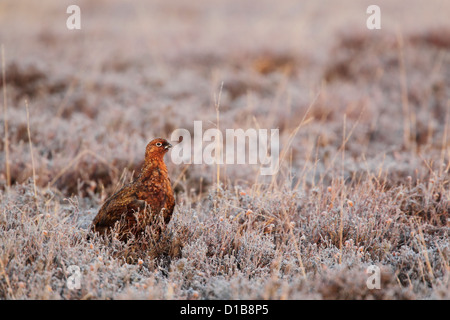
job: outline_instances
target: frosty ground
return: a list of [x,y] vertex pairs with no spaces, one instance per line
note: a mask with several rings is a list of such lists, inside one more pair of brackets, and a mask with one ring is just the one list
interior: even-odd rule
[[[3,1],[0,5],[0,37],[3,48],[1,91],[2,101],[0,132],[8,134],[0,142],[0,298],[5,299],[437,299],[449,299],[449,278],[450,58],[449,4],[439,1],[412,1],[406,10],[399,1],[378,1],[382,11],[382,30],[367,31],[365,5],[343,0],[338,3],[285,1],[234,2],[136,1],[133,6],[118,0],[105,2],[80,1],[82,30],[66,30],[66,1]],[[258,165],[190,165],[167,163],[178,201],[166,237],[159,247],[137,257],[125,244],[113,239],[86,238],[88,226],[105,199],[140,172],[146,144],[155,137],[168,137],[176,128],[194,129],[194,121],[202,121],[205,129],[280,129],[280,169],[275,176],[261,177]],[[374,265],[381,269],[380,290],[367,288],[367,268]],[[80,289],[69,289],[70,266],[80,267]]]

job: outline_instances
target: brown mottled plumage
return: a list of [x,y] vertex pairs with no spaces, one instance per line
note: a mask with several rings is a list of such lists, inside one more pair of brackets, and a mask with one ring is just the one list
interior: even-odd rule
[[161,232],[161,227],[168,224],[171,218],[175,204],[173,192],[167,169],[163,159],[168,150],[172,145],[165,139],[158,138],[151,141],[146,147],[145,160],[144,165],[138,177],[131,183],[123,187],[116,193],[105,201],[92,223],[91,229],[102,234],[108,233],[113,227],[118,233],[119,239],[126,240],[131,234],[137,237],[148,227],[153,227],[158,234]]

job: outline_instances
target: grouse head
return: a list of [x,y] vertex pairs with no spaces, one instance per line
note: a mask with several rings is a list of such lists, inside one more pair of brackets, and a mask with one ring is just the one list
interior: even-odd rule
[[167,140],[161,138],[157,138],[148,143],[147,147],[146,148],[146,153],[145,155],[146,159],[158,158],[162,159],[167,152],[172,146]]

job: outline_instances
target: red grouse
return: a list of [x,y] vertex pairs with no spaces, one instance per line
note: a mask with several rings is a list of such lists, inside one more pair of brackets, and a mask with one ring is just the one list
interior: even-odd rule
[[126,241],[130,236],[139,237],[148,227],[159,236],[163,227],[169,223],[174,209],[175,203],[174,196],[167,168],[163,158],[172,145],[165,139],[158,138],[153,140],[147,145],[145,155],[145,161],[140,174],[133,182],[123,187],[116,193],[105,201],[92,223],[92,230],[101,234],[110,233],[112,229],[117,233],[117,237],[122,241]]

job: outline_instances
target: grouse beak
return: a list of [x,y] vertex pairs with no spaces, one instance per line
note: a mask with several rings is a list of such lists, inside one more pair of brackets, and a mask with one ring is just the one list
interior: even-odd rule
[[165,145],[165,147],[163,148],[168,149],[172,148],[172,146],[169,142],[169,144]]

